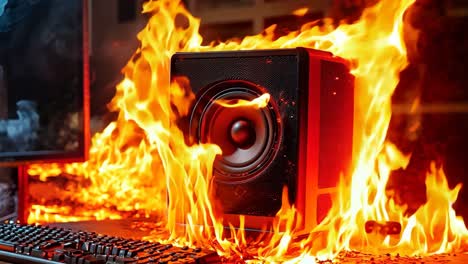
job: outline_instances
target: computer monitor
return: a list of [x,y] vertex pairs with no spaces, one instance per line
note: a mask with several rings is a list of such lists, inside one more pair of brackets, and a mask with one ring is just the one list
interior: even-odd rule
[[83,161],[86,157],[89,139],[89,92],[87,38],[87,0],[0,0],[0,166],[44,162]]

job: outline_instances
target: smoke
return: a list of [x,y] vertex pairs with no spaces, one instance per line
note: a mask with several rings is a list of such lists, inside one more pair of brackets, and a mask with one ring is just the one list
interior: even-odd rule
[[0,120],[0,152],[16,152],[32,150],[36,144],[38,139],[38,131],[40,126],[39,121],[40,117],[37,111],[37,106],[35,102],[26,100],[21,100],[16,103],[17,111],[16,111],[18,119]]
[[1,182],[0,183],[0,222],[4,222],[6,220],[14,218],[16,216],[15,212],[17,202],[16,199],[16,191],[14,190],[14,186],[11,185],[7,183]]
[[6,0],[0,0],[0,16],[2,16],[4,12],[5,7],[8,1]]

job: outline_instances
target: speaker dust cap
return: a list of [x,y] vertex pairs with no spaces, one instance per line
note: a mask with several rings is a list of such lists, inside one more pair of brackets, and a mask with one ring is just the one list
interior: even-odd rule
[[223,81],[202,89],[198,95],[190,117],[190,134],[197,142],[217,144],[221,148],[223,153],[216,158],[214,166],[214,179],[220,182],[236,184],[251,181],[268,168],[278,151],[282,135],[280,117],[277,106],[272,97],[267,106],[263,108],[248,106],[227,107],[219,104],[219,100],[229,103],[235,103],[241,99],[251,101],[268,91],[262,87],[246,81]]

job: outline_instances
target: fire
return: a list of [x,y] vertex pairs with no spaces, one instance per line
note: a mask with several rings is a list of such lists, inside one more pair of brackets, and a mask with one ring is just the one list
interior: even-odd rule
[[309,10],[309,8],[305,7],[304,7],[293,11],[293,15],[301,17],[302,16],[306,15]]
[[[310,23],[303,25],[300,30],[277,38],[272,26],[259,35],[202,46],[202,37],[198,34],[199,22],[177,0],[146,1],[143,12],[151,15],[148,25],[137,35],[142,44],[123,70],[124,80],[116,87],[117,93],[108,108],[118,113],[118,118],[102,131],[93,137],[89,160],[83,163],[66,164],[34,165],[28,171],[44,182],[61,173],[76,175],[77,184],[59,193],[63,206],[33,205],[27,222],[68,221],[73,220],[115,218],[135,212],[136,216],[160,215],[170,233],[169,237],[151,237],[189,245],[197,244],[210,245],[223,256],[277,262],[299,263],[335,258],[339,252],[350,250],[408,255],[422,255],[463,251],[467,243],[468,233],[464,222],[452,208],[461,187],[449,188],[443,171],[434,165],[429,168],[426,180],[428,202],[411,215],[405,215],[406,207],[396,204],[385,188],[392,171],[405,168],[411,158],[399,151],[394,144],[385,141],[391,115],[391,96],[399,80],[399,74],[408,64],[406,50],[403,40],[403,14],[415,0],[383,0],[364,11],[360,20],[353,24],[342,24],[336,27],[327,18],[321,26]],[[285,199],[270,233],[263,234],[254,240],[247,238],[242,228],[225,234],[221,218],[214,209],[208,196],[214,160],[221,151],[217,145],[204,144],[188,146],[184,143],[184,136],[174,123],[187,113],[190,101],[194,98],[187,80],[182,79],[170,84],[170,58],[177,51],[191,52],[214,50],[289,48],[298,46],[326,50],[351,62],[355,82],[356,96],[354,155],[352,175],[342,175],[330,214],[313,230],[305,236],[299,235],[300,221],[294,206]],[[383,226],[389,221],[401,223],[402,234],[393,235],[377,232],[366,232],[366,225],[370,220]],[[251,102],[237,102],[258,107],[269,100],[268,95],[264,95]],[[185,19],[184,27],[179,27],[175,21]]]
[[233,100],[217,100],[216,103],[222,106],[227,108],[246,107],[251,107],[259,109],[267,106],[270,99],[270,94],[266,93],[250,101],[241,99],[237,100],[234,100],[237,102],[230,102]]

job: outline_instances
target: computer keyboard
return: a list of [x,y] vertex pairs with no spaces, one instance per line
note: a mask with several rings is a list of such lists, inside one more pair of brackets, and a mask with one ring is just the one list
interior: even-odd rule
[[154,263],[221,263],[220,258],[215,251],[200,248],[178,247],[171,244],[165,244],[140,240],[128,239],[114,236],[102,235],[94,232],[76,231],[69,229],[54,227],[34,225],[22,225],[15,223],[2,223],[0,227],[0,260],[12,263],[56,263],[89,264]]

